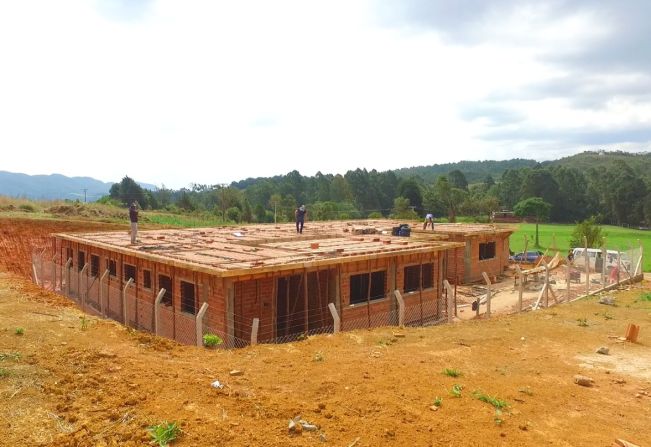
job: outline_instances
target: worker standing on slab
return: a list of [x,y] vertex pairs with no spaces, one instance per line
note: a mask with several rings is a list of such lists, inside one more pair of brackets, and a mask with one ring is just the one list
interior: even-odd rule
[[423,229],[426,230],[428,226],[429,225],[430,225],[432,230],[434,229],[433,216],[433,214],[429,213],[425,216],[425,220],[423,225]]
[[137,240],[138,215],[138,211],[136,202],[134,201],[131,205],[129,211],[129,216],[131,224],[131,244],[135,244]]
[[302,234],[304,223],[305,217],[307,213],[305,206],[306,205],[301,205],[300,207],[295,210],[296,228],[297,233],[298,233]]

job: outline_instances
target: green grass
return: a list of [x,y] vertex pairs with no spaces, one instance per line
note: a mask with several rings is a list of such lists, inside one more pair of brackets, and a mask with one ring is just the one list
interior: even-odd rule
[[4,368],[0,368],[0,378],[8,377],[10,375],[10,371],[8,369]]
[[19,335],[20,336],[24,335],[25,331],[25,329],[21,327],[17,327],[15,330],[15,335]]
[[460,398],[462,393],[463,386],[459,384],[454,384],[451,389],[450,393],[453,397]]
[[461,372],[458,370],[456,369],[446,368],[443,370],[443,374],[450,377],[457,377],[461,376]]
[[10,360],[11,361],[16,361],[20,360],[21,356],[22,355],[18,352],[13,352],[9,353],[0,353],[0,361]]
[[[602,233],[606,238],[606,244],[609,250],[625,250],[638,247],[638,239],[643,246],[645,255],[643,262],[643,271],[651,271],[651,231],[638,230],[607,225],[602,225]],[[570,240],[575,227],[573,224],[539,224],[539,231],[540,249],[544,252],[547,248],[551,249],[553,242],[554,234],[556,238],[556,246],[561,253],[566,254],[570,248]],[[535,224],[518,224],[518,230],[511,235],[510,240],[510,249],[514,252],[520,252],[524,250],[524,236],[527,235],[529,239],[527,250],[534,250],[535,232]]]
[[442,397],[436,397],[434,400],[433,405],[437,407],[441,407],[442,405],[442,401],[443,401]]
[[494,396],[491,396],[480,391],[475,391],[473,394],[474,397],[483,402],[491,404],[495,409],[500,410],[508,407],[509,405],[507,401],[498,398]]

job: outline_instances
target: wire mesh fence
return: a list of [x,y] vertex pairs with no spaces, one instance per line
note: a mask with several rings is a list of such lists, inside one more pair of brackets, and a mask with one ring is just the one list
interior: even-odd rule
[[[322,309],[309,308],[297,312],[268,315],[262,317],[234,313],[205,317],[208,305],[189,314],[165,302],[159,302],[165,292],[140,289],[130,281],[125,282],[106,271],[93,271],[88,264],[80,266],[48,256],[45,250],[32,255],[32,275],[35,282],[44,288],[66,296],[73,300],[86,312],[117,321],[129,327],[172,339],[185,344],[201,346],[206,338],[221,341],[214,346],[221,349],[241,348],[255,343],[283,343],[300,340],[314,335],[387,326],[427,326],[440,324],[451,320],[451,313],[459,311],[456,291],[447,284],[444,293],[429,296],[425,299],[413,295],[405,301],[396,290],[396,297],[389,293],[378,303],[368,303],[353,309],[336,309],[332,302]],[[566,259],[557,254],[527,269],[517,267],[512,285],[499,286],[485,273],[485,284],[472,287],[472,314],[486,318],[492,313],[514,313],[548,307],[614,287],[640,278],[642,271],[642,247],[624,251],[602,250],[587,251]]]

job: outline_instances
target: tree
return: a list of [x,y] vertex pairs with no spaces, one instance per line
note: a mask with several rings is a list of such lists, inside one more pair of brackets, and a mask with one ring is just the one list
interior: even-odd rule
[[573,231],[570,243],[571,247],[584,247],[584,237],[587,239],[587,248],[597,248],[601,244],[602,236],[602,228],[596,224],[594,216],[578,223]]
[[410,205],[421,212],[423,203],[421,189],[419,183],[413,178],[412,178],[401,181],[397,190],[398,196],[409,199]]
[[442,213],[447,213],[449,222],[456,222],[456,216],[460,207],[468,193],[465,191],[451,186],[446,176],[439,176],[433,186],[426,191],[425,204],[428,212],[435,214]]
[[539,247],[539,223],[548,219],[551,208],[550,204],[539,197],[531,197],[518,202],[514,207],[514,214],[521,217],[534,217],[536,223],[535,242],[535,247]]
[[468,182],[464,174],[459,170],[453,170],[448,174],[448,178],[449,182],[452,186],[452,187],[464,190],[468,190]]
[[394,205],[391,217],[395,219],[417,219],[418,215],[411,209],[410,204],[410,199],[403,197],[398,197],[394,199]]
[[109,193],[112,199],[118,199],[124,206],[129,205],[135,201],[137,201],[141,208],[148,208],[148,203],[147,198],[142,187],[129,177],[125,176],[120,183],[113,184],[110,189]]

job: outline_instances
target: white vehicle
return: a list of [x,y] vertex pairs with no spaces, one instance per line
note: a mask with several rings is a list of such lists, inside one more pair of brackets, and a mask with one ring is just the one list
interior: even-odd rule
[[[621,253],[621,265],[623,270],[630,270],[631,266],[630,260],[625,252],[619,252],[614,250],[607,250],[605,262],[606,269],[617,267],[618,263],[618,257]],[[604,263],[602,249],[588,248],[587,251],[589,263],[591,269],[600,271]],[[577,267],[585,267],[585,248],[575,248],[572,250],[573,258],[573,264]]]

